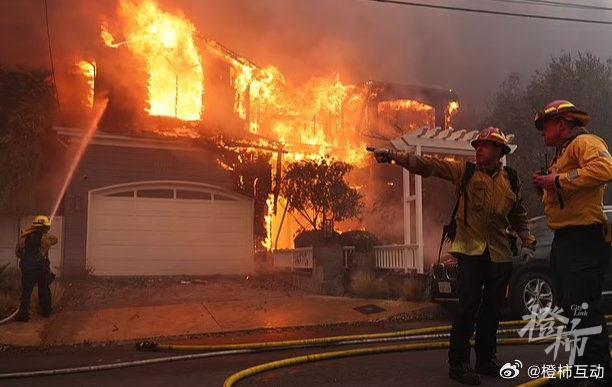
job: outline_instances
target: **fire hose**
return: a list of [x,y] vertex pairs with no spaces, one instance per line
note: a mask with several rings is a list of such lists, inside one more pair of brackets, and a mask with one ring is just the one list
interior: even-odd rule
[[[355,349],[350,350],[311,354],[283,359],[262,364],[245,369],[231,375],[224,382],[223,387],[231,387],[239,381],[270,370],[302,364],[326,360],[377,354],[397,352],[440,349],[447,349],[451,344],[447,341],[442,342],[438,342],[394,345]],[[497,345],[534,345],[553,342],[554,338],[544,340],[530,341],[529,338],[506,338],[497,340]],[[545,378],[539,378],[520,385],[519,387],[537,387],[545,385],[549,379]],[[523,320],[503,322],[499,325],[514,325],[525,322]],[[507,330],[498,330],[497,334],[513,333],[519,331],[519,329],[511,329]],[[612,320],[612,315],[606,315],[606,321]],[[449,328],[447,327],[433,327],[433,329]],[[608,335],[609,339],[612,339],[612,335]]]
[[[329,346],[365,344],[394,341],[436,339],[449,336],[450,325],[382,333],[338,336],[298,340],[238,344],[216,345],[200,345],[162,344],[150,342],[136,343],[136,349],[153,351],[162,349],[185,351],[212,351],[186,355],[170,356],[115,363],[54,369],[8,373],[0,374],[0,379],[61,375],[123,368],[212,357],[251,353],[284,349],[294,349]],[[307,362],[318,361],[341,357],[348,357],[392,352],[448,348],[448,341],[438,341],[436,342],[393,345],[307,355],[264,364],[241,371],[229,377],[223,385],[230,386],[242,379],[268,370]],[[508,338],[498,340],[499,345],[510,345],[529,344],[528,339]],[[521,320],[501,322],[499,326],[506,327],[525,323]],[[520,329],[501,329],[496,333],[503,334],[516,332]],[[612,321],[612,314],[605,318]]]
[[12,314],[5,318],[1,320],[0,321],[0,325],[6,323],[10,321],[18,314],[19,310],[19,308],[17,308]]

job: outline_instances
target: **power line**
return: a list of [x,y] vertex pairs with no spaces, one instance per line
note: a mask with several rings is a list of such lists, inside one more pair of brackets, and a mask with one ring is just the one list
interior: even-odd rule
[[48,11],[47,0],[43,0],[44,4],[45,14],[46,25],[46,29],[48,41],[48,46],[50,63],[53,82],[57,105],[60,116],[62,115],[57,84],[54,68],[54,63],[52,51],[49,24]]
[[457,11],[471,13],[487,14],[503,16],[519,17],[535,19],[560,21],[584,23],[607,25],[612,25],[612,21],[594,20],[590,19],[572,18],[520,13],[490,10],[459,7],[428,4],[407,1],[391,0],[360,0],[365,1],[398,5],[444,10]]
[[531,5],[544,6],[558,7],[562,8],[583,9],[599,10],[612,11],[612,8],[608,7],[599,6],[583,4],[560,2],[556,1],[544,0],[487,0],[489,1],[505,3],[511,3]]

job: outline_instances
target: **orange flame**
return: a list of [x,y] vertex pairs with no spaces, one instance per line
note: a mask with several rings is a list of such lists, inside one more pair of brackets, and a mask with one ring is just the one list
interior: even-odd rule
[[459,109],[459,103],[456,101],[450,101],[448,105],[446,110],[445,115],[446,126],[449,127],[451,124],[452,119],[457,113]]
[[123,32],[127,38],[126,42],[117,43],[105,24],[102,25],[101,36],[107,46],[116,48],[124,44],[128,46],[132,53],[146,62],[149,77],[148,86],[148,113],[154,116],[167,116],[185,120],[200,120],[203,108],[203,95],[204,91],[203,66],[195,42],[195,28],[182,14],[174,15],[161,11],[154,1],[148,0],[137,3],[127,0],[122,0],[119,13],[124,23]]
[[89,109],[93,108],[94,102],[95,81],[96,69],[96,62],[94,61],[81,60],[75,64],[78,70],[85,78],[87,82],[88,88],[86,96],[85,104]]
[[266,231],[266,237],[262,244],[266,250],[271,250],[272,246],[272,221],[274,217],[274,213],[273,209],[274,205],[274,194],[269,194],[266,203],[267,209],[267,213],[264,218]]
[[232,81],[236,92],[234,110],[238,116],[246,120],[250,131],[277,140],[290,152],[286,161],[298,161],[304,159],[320,159],[327,156],[343,159],[348,162],[358,163],[365,160],[365,154],[355,149],[362,150],[364,145],[356,129],[357,119],[356,110],[357,104],[363,97],[354,86],[342,83],[338,74],[333,78],[321,78],[312,80],[300,88],[289,88],[281,72],[273,66],[258,69],[243,65],[232,68]]

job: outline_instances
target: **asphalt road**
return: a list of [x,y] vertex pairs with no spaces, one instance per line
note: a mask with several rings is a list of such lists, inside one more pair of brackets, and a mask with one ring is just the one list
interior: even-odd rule
[[[318,362],[270,371],[239,382],[238,386],[418,386],[456,386],[460,385],[447,377],[446,350],[425,351],[383,354]],[[299,355],[353,348],[348,346],[329,348],[316,348],[236,355],[78,374],[18,379],[0,380],[0,386],[129,386],[221,386],[227,377],[237,371],[262,363]],[[4,349],[0,354],[0,373],[117,362],[177,354],[168,352],[144,353],[135,351],[132,345],[112,345],[101,347],[73,347],[33,350]],[[499,347],[499,358],[504,361],[520,360],[523,365],[520,375],[512,380],[500,380],[483,376],[483,386],[509,386],[530,380],[525,369],[530,365],[550,364],[552,360],[545,355],[543,346]],[[386,331],[426,325],[439,325],[431,322],[406,324],[399,326],[383,326],[335,328],[314,328],[283,333],[258,333],[248,336],[243,335],[237,341],[251,341],[287,339],[306,337]],[[228,336],[198,340],[200,341],[226,342],[235,341]]]

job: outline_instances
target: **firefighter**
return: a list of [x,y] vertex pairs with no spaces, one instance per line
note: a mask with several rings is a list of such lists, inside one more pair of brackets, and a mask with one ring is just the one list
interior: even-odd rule
[[22,275],[22,288],[19,312],[16,319],[21,322],[27,322],[29,319],[29,313],[31,297],[34,286],[38,286],[38,294],[42,316],[49,317],[52,312],[50,285],[54,278],[50,268],[50,262],[48,256],[49,249],[58,242],[57,237],[49,233],[51,222],[47,216],[39,215],[35,219],[31,227],[21,233],[16,249],[16,254],[19,259],[19,265]]
[[[526,211],[520,195],[520,182],[515,170],[502,165],[501,158],[510,152],[507,139],[500,129],[491,127],[481,131],[471,143],[476,150],[476,163],[403,153],[388,149],[373,149],[377,162],[395,162],[411,172],[425,177],[434,176],[450,181],[457,187],[458,199],[450,222],[457,224],[449,252],[458,260],[458,283],[459,303],[452,327],[448,354],[449,368],[449,377],[462,383],[475,385],[480,384],[480,375],[500,376],[500,363],[496,357],[496,335],[502,308],[506,300],[506,290],[512,270],[512,255],[508,228],[514,230],[523,242],[519,256],[525,261],[533,257],[535,239],[529,230]],[[470,341],[476,325],[475,350],[476,356],[475,371],[470,364]]]
[[560,294],[560,305],[569,319],[568,328],[572,327],[571,319],[580,318],[579,324],[574,329],[601,327],[601,333],[587,338],[583,355],[576,358],[575,364],[591,366],[599,365],[604,368],[608,384],[612,379],[610,373],[610,351],[605,319],[601,304],[601,296],[605,272],[610,260],[610,246],[607,219],[603,209],[603,201],[606,185],[612,178],[612,158],[603,139],[588,132],[585,128],[591,119],[588,113],[579,109],[569,101],[557,100],[548,104],[543,111],[536,114],[535,125],[542,135],[546,146],[555,147],[556,154],[546,174],[533,174],[534,185],[543,191],[543,203],[549,227],[555,232],[551,250],[551,268]]

